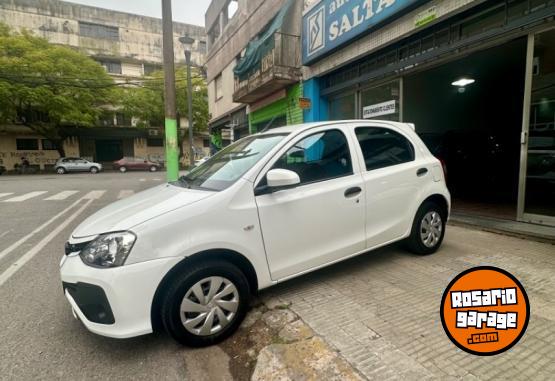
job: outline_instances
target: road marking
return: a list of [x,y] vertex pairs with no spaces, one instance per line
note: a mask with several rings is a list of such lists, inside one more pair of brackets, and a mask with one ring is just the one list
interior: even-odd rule
[[48,192],[46,191],[35,191],[19,196],[15,197],[5,200],[2,201],[4,202],[21,202],[38,196],[44,194]]
[[11,228],[10,230],[4,231],[4,232],[0,234],[0,238],[4,237],[6,235],[12,231]]
[[57,219],[70,210],[83,200],[79,199],[65,209],[60,212],[40,226],[11,245],[2,251],[0,253],[0,260],[24,243],[30,238],[41,231]]
[[57,194],[52,196],[45,199],[44,198],[45,201],[58,200],[64,200],[73,195],[79,192],[77,191],[72,190],[70,191],[63,191]]
[[83,199],[88,200],[95,200],[100,198],[107,192],[104,190],[93,190],[95,191],[91,191],[84,196]]
[[86,209],[95,199],[88,199],[80,208],[67,218],[51,232],[46,236],[36,245],[15,262],[6,270],[0,275],[0,287],[24,265],[38,253],[55,237]]
[[153,178],[152,181],[161,181],[161,179],[159,178]]
[[133,190],[121,190],[119,193],[117,198],[120,199],[122,199],[131,196],[135,193]]
[[140,182],[144,182],[147,180],[144,178],[139,179]]
[[0,193],[0,198],[8,196],[13,194],[13,192],[9,192],[11,193]]

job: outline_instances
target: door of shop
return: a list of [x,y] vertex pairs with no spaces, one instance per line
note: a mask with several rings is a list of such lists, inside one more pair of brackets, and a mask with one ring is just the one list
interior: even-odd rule
[[123,147],[122,140],[96,140],[96,160],[100,162],[108,162],[118,160],[123,157]]
[[521,140],[521,166],[519,187],[518,220],[555,226],[555,44],[555,28],[544,31],[529,35],[528,40],[525,90],[523,120],[523,130]]

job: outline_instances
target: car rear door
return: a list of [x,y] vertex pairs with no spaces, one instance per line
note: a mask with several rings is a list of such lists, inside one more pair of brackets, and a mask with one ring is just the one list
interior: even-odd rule
[[366,190],[366,245],[369,249],[398,239],[404,235],[411,226],[412,218],[411,212],[414,208],[414,200],[422,183],[432,174],[427,171],[422,171],[422,166],[415,158],[415,149],[408,137],[404,135],[402,131],[395,128],[378,125],[356,127],[354,131],[358,144],[357,148],[364,159],[362,175]]
[[266,167],[258,181],[259,186],[265,185],[265,173],[271,168],[281,168],[296,171],[302,182],[296,187],[256,196],[260,222],[269,268],[273,279],[278,280],[318,267],[364,250],[365,246],[365,229],[364,188],[357,158],[353,164],[352,149],[355,143],[341,127],[330,127],[310,130],[296,138],[277,155],[275,160]]

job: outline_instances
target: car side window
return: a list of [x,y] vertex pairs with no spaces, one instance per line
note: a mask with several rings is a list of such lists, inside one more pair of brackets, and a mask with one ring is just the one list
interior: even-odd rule
[[274,165],[273,168],[287,169],[296,172],[299,176],[302,184],[320,181],[349,175],[353,174],[351,157],[349,147],[345,136],[340,130],[330,130],[322,132],[316,133],[300,140],[283,155],[279,159]]
[[367,172],[368,171],[396,165],[415,160],[414,148],[411,143],[402,135],[390,129],[377,127],[357,127],[355,132],[363,154]]

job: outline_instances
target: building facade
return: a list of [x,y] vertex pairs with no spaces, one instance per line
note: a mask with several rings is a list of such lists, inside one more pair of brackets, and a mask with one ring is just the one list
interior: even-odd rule
[[299,0],[278,0],[274,1],[254,0],[213,0],[207,10],[205,23],[208,36],[207,71],[209,100],[209,109],[211,114],[210,127],[216,146],[220,141],[224,145],[241,137],[257,131],[289,124],[302,123],[303,114],[298,102],[302,95],[300,51],[301,14],[303,2]]
[[[117,83],[134,79],[140,80],[154,71],[162,69],[162,25],[160,19],[58,1],[24,0],[0,0],[0,22],[16,30],[26,29],[52,43],[69,46],[83,52],[100,63]],[[72,129],[73,136],[64,141],[65,155],[80,156],[103,162],[110,162],[125,156],[136,156],[164,162],[164,137],[163,126],[153,126],[147,129],[137,127],[135,120],[126,117],[115,109],[108,108],[96,127]],[[33,165],[41,169],[48,169],[58,158],[57,152],[49,141],[20,126],[0,126],[0,164],[11,170],[24,156]],[[177,64],[184,64],[184,50],[177,38],[186,35],[194,38],[192,63],[202,68],[205,62],[206,46],[206,35],[204,27],[174,22],[174,38],[175,60]],[[199,157],[208,152],[208,136],[196,136],[194,144]],[[186,136],[186,130],[181,130],[182,135]],[[186,120],[180,126],[187,126]],[[185,146],[184,153],[189,152]],[[187,147],[187,138],[184,143]]]
[[451,0],[436,1],[354,0],[348,1],[322,0],[306,2],[302,18],[303,93],[311,102],[311,108],[304,111],[304,121],[352,119],[382,119],[415,123],[417,131],[433,153],[443,161],[456,212],[470,213],[555,226],[555,2],[550,0],[479,1]]

